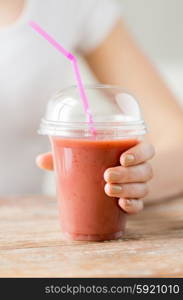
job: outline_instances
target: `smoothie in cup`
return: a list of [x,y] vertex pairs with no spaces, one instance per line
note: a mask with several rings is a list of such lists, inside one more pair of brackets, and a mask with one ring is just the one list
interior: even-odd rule
[[146,131],[144,122],[141,116],[138,104],[134,98],[119,87],[100,85],[91,85],[86,87],[86,91],[89,98],[96,131],[94,135],[89,127],[81,104],[79,95],[76,87],[72,87],[59,92],[50,100],[47,110],[46,116],[42,120],[39,133],[48,135],[51,143],[54,162],[61,228],[64,237],[76,240],[101,241],[121,238],[125,229],[126,219],[126,215],[118,205],[117,199],[106,195],[104,189],[105,182],[103,176],[106,169],[110,167],[114,167],[120,164],[120,157],[122,153],[137,144]]

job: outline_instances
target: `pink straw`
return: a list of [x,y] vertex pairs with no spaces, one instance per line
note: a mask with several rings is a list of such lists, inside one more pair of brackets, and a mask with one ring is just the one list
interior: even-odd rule
[[82,100],[84,110],[86,114],[88,122],[90,126],[92,133],[95,134],[96,132],[96,130],[93,125],[93,117],[90,111],[88,98],[85,91],[81,76],[76,57],[71,53],[69,52],[59,43],[45,31],[36,23],[33,21],[29,21],[29,25],[38,33],[44,38],[54,47],[67,58],[72,62],[73,67],[77,83],[78,88],[80,93],[80,96]]

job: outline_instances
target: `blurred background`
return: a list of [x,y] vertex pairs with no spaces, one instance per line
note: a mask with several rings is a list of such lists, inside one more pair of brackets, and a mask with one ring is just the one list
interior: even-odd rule
[[183,1],[181,0],[129,0],[119,0],[119,1],[123,7],[123,15],[126,22],[136,38],[138,42],[156,65],[172,89],[177,95],[181,103],[183,104],[183,41],[182,37],[183,33]]
[[[122,16],[131,32],[132,32],[138,43],[157,67],[167,83],[176,95],[179,102],[183,107],[183,27],[183,0],[118,0],[122,8]],[[54,193],[54,182],[52,174],[48,173],[45,178],[44,187],[45,193],[50,194]],[[90,72],[82,59],[79,60],[82,67],[82,72],[85,82],[93,82],[95,79]],[[71,84],[74,78],[70,78],[70,80]]]

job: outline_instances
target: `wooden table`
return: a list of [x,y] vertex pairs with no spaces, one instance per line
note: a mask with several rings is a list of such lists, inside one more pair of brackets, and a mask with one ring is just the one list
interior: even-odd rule
[[123,239],[116,241],[102,242],[79,242],[63,241],[61,237],[57,213],[57,205],[54,199],[42,197],[28,197],[24,198],[0,199],[0,277],[172,277],[183,277],[183,199],[179,198],[168,200],[159,204],[155,204],[147,207],[143,212],[136,216],[129,217],[126,235]]

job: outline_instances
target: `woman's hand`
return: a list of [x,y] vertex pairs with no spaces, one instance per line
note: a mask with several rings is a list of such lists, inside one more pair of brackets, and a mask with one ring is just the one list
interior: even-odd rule
[[115,197],[119,198],[118,202],[120,207],[126,212],[130,214],[136,213],[143,209],[143,202],[142,198],[146,196],[148,192],[148,188],[147,184],[150,179],[152,179],[153,174],[151,165],[147,161],[154,156],[154,149],[152,145],[146,142],[142,142],[128,150],[121,155],[120,160],[121,166],[119,166],[107,169],[104,174],[104,178],[106,182],[105,191],[108,196]]
[[[132,214],[139,212],[143,207],[143,203],[142,198],[147,195],[148,191],[147,183],[152,177],[152,170],[151,166],[147,161],[154,156],[154,149],[152,145],[146,142],[141,142],[123,153],[120,158],[120,166],[115,167],[107,169],[104,174],[104,178],[106,182],[105,189],[106,194],[111,197],[115,197],[119,198],[118,202],[120,207],[127,213]],[[37,166],[45,170],[53,170],[53,161],[51,153],[46,153],[38,156],[36,160]]]

